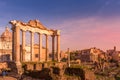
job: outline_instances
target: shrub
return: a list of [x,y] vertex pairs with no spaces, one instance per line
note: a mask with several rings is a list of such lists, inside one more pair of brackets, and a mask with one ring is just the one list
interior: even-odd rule
[[80,76],[82,80],[86,79],[85,78],[85,73],[83,69],[79,68],[74,68],[68,67],[67,69],[66,67],[65,74],[66,74],[70,76]]

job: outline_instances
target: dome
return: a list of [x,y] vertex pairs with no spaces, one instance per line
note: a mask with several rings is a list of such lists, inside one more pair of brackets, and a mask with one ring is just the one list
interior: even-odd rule
[[9,28],[7,26],[4,32],[3,32],[1,36],[1,40],[6,41],[12,41],[12,33],[11,33]]

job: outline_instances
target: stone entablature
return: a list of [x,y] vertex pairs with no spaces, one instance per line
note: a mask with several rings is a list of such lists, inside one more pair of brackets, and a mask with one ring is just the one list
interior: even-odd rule
[[[13,24],[15,26],[19,26],[20,29],[24,31],[29,31],[34,33],[34,32],[43,34],[52,35],[60,35],[60,30],[54,30],[45,28],[40,22],[37,21],[39,20],[31,20],[27,23],[25,23],[18,21],[14,20],[9,23]],[[14,27],[11,28],[14,29]],[[36,24],[41,24],[39,25]],[[31,22],[32,22],[32,23],[31,24]],[[36,27],[35,28],[35,26],[36,26]]]

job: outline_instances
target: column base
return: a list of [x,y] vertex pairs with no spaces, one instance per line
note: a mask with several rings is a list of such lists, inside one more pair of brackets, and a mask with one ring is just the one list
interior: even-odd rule
[[60,62],[60,58],[59,60],[56,61]]
[[20,61],[18,62],[14,62],[16,63],[17,73],[21,75],[23,73],[22,66],[21,62]]
[[39,62],[44,62],[46,60],[40,59]]

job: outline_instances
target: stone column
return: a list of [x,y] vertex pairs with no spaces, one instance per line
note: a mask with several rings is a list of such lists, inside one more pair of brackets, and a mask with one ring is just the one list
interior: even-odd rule
[[26,37],[25,39],[26,35],[25,37],[25,32],[26,31],[22,30],[22,57],[21,55],[22,59],[20,60],[25,61],[25,51],[26,53],[25,44],[26,44],[25,41]]
[[14,36],[15,42],[15,49],[16,53],[15,58],[16,56],[16,62],[20,62],[20,29],[17,25],[15,28],[15,38]]
[[13,29],[13,34],[12,34],[14,41],[13,39],[13,43],[12,46],[13,44],[12,48],[14,49],[12,49],[13,53],[12,51],[13,55],[13,60],[15,61],[16,65],[17,70],[16,68],[15,71],[15,72],[19,74],[22,72],[22,68],[20,60],[20,30],[19,26],[15,26],[17,25],[11,27],[13,28],[12,31]]
[[20,60],[20,29],[17,25],[15,28],[15,35],[14,40],[15,38],[14,42],[15,40],[15,56],[16,60],[15,61],[17,69],[17,73],[20,74],[22,72],[22,68]]
[[34,61],[34,34],[35,33],[31,32],[31,61]]
[[60,62],[60,35],[57,35],[57,61]]
[[55,58],[55,37],[56,36],[52,35],[52,59],[54,62]]
[[47,62],[49,57],[48,50],[48,44],[49,46],[48,39],[48,35],[46,33],[46,60]]
[[43,58],[42,53],[42,35],[43,34],[39,33],[39,60],[41,63],[42,60],[42,56]]
[[15,28],[12,27],[12,61],[15,61]]

